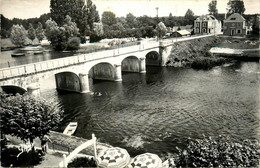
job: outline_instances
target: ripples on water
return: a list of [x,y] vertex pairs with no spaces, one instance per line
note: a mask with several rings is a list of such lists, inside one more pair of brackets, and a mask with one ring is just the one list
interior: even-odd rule
[[[43,97],[52,97],[55,101],[60,101],[65,110],[65,117],[59,131],[63,130],[68,122],[73,121],[77,121],[79,125],[75,135],[86,138],[91,138],[91,133],[95,133],[100,141],[125,148],[133,155],[145,152],[150,152],[162,155],[166,153],[176,152],[176,146],[184,149],[188,138],[201,138],[203,134],[207,136],[216,137],[221,134],[230,135],[234,140],[249,139],[256,139],[260,140],[259,125],[260,112],[259,97],[260,92],[259,83],[259,75],[260,68],[259,64],[253,62],[243,63],[227,64],[223,66],[214,68],[208,71],[185,68],[161,67],[147,67],[147,74],[129,73],[123,73],[123,82],[99,81],[95,81],[91,87],[92,93],[101,93],[101,97],[96,94],[80,94],[74,93],[58,94],[54,88],[55,84],[53,79],[52,84],[42,90]],[[42,83],[43,87],[48,84]]]

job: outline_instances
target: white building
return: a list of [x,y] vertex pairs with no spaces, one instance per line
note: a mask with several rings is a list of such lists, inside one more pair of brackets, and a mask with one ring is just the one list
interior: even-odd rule
[[214,16],[210,15],[203,15],[199,17],[194,21],[194,33],[197,34],[201,34],[205,33],[210,34],[220,34],[222,26],[221,21],[217,20]]

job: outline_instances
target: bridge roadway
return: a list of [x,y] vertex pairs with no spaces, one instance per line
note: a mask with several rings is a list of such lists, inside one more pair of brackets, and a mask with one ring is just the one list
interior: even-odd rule
[[89,92],[89,78],[105,80],[120,81],[122,80],[121,72],[124,71],[130,72],[145,73],[145,69],[146,65],[164,66],[171,51],[171,48],[174,43],[178,41],[183,41],[211,36],[214,35],[204,35],[200,36],[188,37],[177,39],[163,40],[159,42],[152,42],[148,43],[142,42],[138,45],[115,49],[102,51],[74,56],[40,62],[18,66],[0,69],[0,85],[2,90],[6,91],[22,93],[27,91],[33,94],[39,94],[40,90],[39,82],[55,75],[56,85],[57,89],[82,93]]

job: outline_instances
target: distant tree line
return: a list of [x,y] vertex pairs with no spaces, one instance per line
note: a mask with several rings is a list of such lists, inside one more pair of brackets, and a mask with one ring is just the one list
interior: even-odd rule
[[[77,48],[76,43],[78,41],[84,43],[86,39],[85,36],[90,36],[90,42],[95,42],[105,38],[115,38],[132,37],[141,38],[158,36],[156,37],[163,37],[162,32],[166,32],[167,27],[193,25],[194,21],[196,17],[191,9],[186,10],[185,16],[173,16],[171,12],[168,17],[150,17],[145,15],[138,17],[134,16],[132,13],[128,13],[125,17],[118,17],[111,11],[102,12],[101,19],[95,5],[91,0],[87,0],[86,5],[83,1],[75,0],[50,0],[50,13],[41,15],[39,18],[23,19],[19,19],[15,18],[10,20],[1,15],[1,37],[6,38],[11,37],[13,43],[19,46],[23,45],[24,38],[28,38],[32,40],[36,38],[41,41],[45,36],[51,43],[52,47],[56,50],[65,50],[69,45],[70,38],[74,38],[73,45],[68,48]],[[228,3],[228,14],[231,14],[235,12],[239,12],[243,14],[245,10],[243,1],[236,2],[234,1]],[[215,16],[219,20],[224,20],[225,14],[220,14],[218,13],[216,1],[209,2],[209,13]],[[244,15],[244,17],[250,21],[251,25],[253,25],[254,20],[252,15]],[[81,39],[76,41],[75,38]]]

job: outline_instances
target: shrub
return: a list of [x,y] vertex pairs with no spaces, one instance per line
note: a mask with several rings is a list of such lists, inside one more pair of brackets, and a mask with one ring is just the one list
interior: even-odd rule
[[177,167],[238,167],[256,167],[259,165],[260,149],[258,142],[254,142],[249,140],[246,140],[240,143],[232,142],[229,137],[223,137],[221,136],[216,140],[211,139],[211,137],[192,141],[192,140],[189,141],[187,149],[183,151],[179,149],[179,153],[175,163]]
[[73,37],[69,39],[68,42],[67,46],[67,50],[78,50],[80,47],[80,38],[76,37]]
[[38,151],[32,150],[27,153],[28,152],[23,152],[17,159],[17,155],[21,152],[16,148],[6,148],[1,150],[1,166],[4,167],[8,167],[11,165],[15,167],[31,167],[38,164],[42,161],[43,158],[40,156]]
[[90,159],[86,157],[78,157],[80,158],[75,158],[73,161],[68,164],[68,167],[97,167],[96,161],[92,158]]
[[82,43],[86,43],[86,41],[87,41],[85,36],[80,36],[80,42]]
[[215,66],[218,66],[223,64],[228,60],[224,58],[220,58],[206,57],[196,57],[191,64],[191,67],[195,69],[210,69]]
[[103,37],[96,34],[95,35],[94,33],[90,35],[90,43],[97,42],[99,42],[102,38]]

